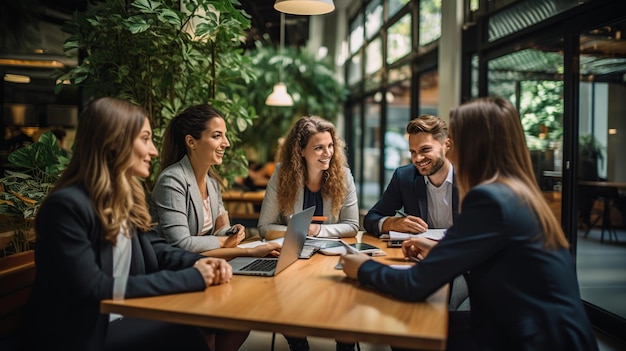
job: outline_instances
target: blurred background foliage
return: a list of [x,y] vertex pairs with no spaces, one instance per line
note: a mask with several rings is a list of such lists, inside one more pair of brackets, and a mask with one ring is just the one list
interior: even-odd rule
[[[288,47],[281,51],[279,47],[265,46],[258,42],[255,49],[247,53],[257,79],[251,82],[248,91],[249,102],[255,107],[258,118],[254,120],[253,127],[242,133],[242,144],[257,162],[264,163],[268,161],[272,161],[277,149],[279,138],[285,135],[293,122],[301,116],[312,115],[317,115],[334,123],[343,110],[343,103],[347,97],[348,91],[336,76],[329,58],[323,54],[319,54],[303,49]],[[272,91],[274,85],[280,81],[285,82],[287,90],[294,100],[294,105],[289,107],[276,107],[264,105],[266,98]]]

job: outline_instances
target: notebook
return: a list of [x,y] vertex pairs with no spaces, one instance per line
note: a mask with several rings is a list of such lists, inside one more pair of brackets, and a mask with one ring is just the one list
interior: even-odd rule
[[[321,252],[328,255],[327,249],[342,247],[341,243],[339,242],[340,238],[321,238],[307,237],[305,242],[304,247],[300,254],[299,258],[303,259],[307,259],[317,252]],[[330,254],[335,254],[331,252]]]
[[287,226],[280,255],[278,258],[236,257],[228,262],[232,267],[233,274],[244,275],[269,276],[273,276],[279,273],[297,260],[304,245],[315,208],[314,206],[292,215],[291,215]]

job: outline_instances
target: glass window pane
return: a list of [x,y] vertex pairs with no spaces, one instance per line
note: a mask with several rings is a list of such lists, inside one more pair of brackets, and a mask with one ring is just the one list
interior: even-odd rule
[[374,40],[366,47],[365,60],[365,74],[371,74],[379,70],[382,66],[382,52],[381,41],[380,36]]
[[361,194],[362,174],[360,170],[362,169],[362,156],[361,141],[363,136],[362,133],[362,128],[361,109],[359,104],[355,104],[351,110],[352,125],[353,127],[351,131],[348,131],[353,134],[351,138],[352,144],[348,146],[351,154],[353,154],[354,163],[350,165],[354,178],[358,196],[358,202],[362,204]]
[[372,38],[379,31],[382,26],[383,13],[382,0],[372,0],[367,6],[365,12],[366,20],[365,24],[366,30],[366,35],[368,39]]
[[354,54],[360,49],[364,42],[364,28],[362,23],[363,19],[362,15],[359,13],[350,25],[349,46],[350,54]]
[[478,73],[479,58],[478,55],[472,55],[471,64],[471,97],[476,99],[479,95],[478,80],[479,80]]
[[388,19],[392,17],[401,9],[407,4],[411,1],[409,0],[387,0],[388,7],[388,11],[387,18]]
[[436,116],[438,115],[438,99],[439,95],[438,72],[436,71],[430,71],[420,75],[419,84],[419,103],[418,112],[420,115],[424,114],[428,114]]
[[361,70],[361,54],[352,57],[348,64],[348,75],[347,79],[348,85],[352,86],[360,81],[362,77]]
[[441,0],[420,0],[419,41],[419,45],[424,46],[438,39],[441,35]]
[[381,191],[379,181],[381,134],[380,125],[381,116],[380,103],[376,102],[373,95],[365,99],[365,125],[363,129],[365,133],[363,137],[364,142],[363,161],[363,173],[362,200],[360,207],[366,209],[370,208],[380,199]]
[[623,299],[626,294],[626,276],[623,263],[626,256],[626,248],[623,244],[626,232],[626,164],[623,151],[626,147],[626,86],[623,81],[626,74],[626,43],[623,39],[623,30],[626,26],[626,21],[614,25],[597,28],[580,36],[579,124],[578,159],[578,202],[577,207],[579,216],[577,242],[577,270],[582,299],[622,318],[626,318],[626,306]]
[[479,4],[479,0],[470,0],[470,9],[472,12],[476,11],[480,8]]
[[490,95],[497,95],[507,98],[518,109],[526,137],[526,143],[530,153],[537,182],[544,193],[559,221],[561,216],[561,154],[562,150],[563,86],[562,76],[563,70],[562,40],[560,40],[548,45],[543,45],[544,50],[528,49],[512,53],[495,59],[488,62],[488,90]]
[[408,143],[408,137],[406,134],[406,126],[410,119],[410,81],[408,80],[392,87],[384,95],[387,102],[387,119],[384,138],[385,146],[384,158],[385,176],[384,184],[389,184],[394,171],[399,166],[408,164],[411,162]]
[[412,65],[408,64],[403,65],[403,66],[389,70],[388,77],[388,83],[391,84],[400,81],[402,81],[410,79],[411,75],[411,66]]
[[391,26],[389,28],[387,32],[387,63],[390,64],[410,53],[412,48],[411,43],[412,43],[411,36],[411,18],[410,14],[407,14]]

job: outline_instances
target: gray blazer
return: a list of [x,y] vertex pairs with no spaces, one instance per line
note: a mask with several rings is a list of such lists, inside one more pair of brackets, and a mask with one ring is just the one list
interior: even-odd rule
[[[347,187],[347,193],[341,210],[338,217],[330,214],[331,204],[330,199],[324,199],[323,206],[323,215],[329,218],[322,227],[318,237],[352,237],[356,236],[359,226],[359,213],[356,193],[356,189],[350,169],[345,166],[345,179]],[[269,230],[286,230],[286,226],[288,222],[288,217],[281,215],[279,209],[277,196],[278,176],[280,164],[278,164],[269,181],[262,205],[258,225],[259,234],[264,238]],[[298,212],[303,210],[304,194],[304,188],[298,190],[294,208],[294,213]]]
[[163,237],[172,245],[197,253],[221,247],[219,240],[215,235],[224,235],[230,226],[225,226],[215,233],[215,220],[221,212],[225,212],[219,184],[216,180],[207,175],[206,180],[213,222],[213,228],[206,235],[200,235],[204,220],[204,215],[201,194],[195,179],[193,168],[187,156],[184,156],[180,161],[171,165],[161,172],[157,179],[152,192],[150,204],[152,219],[159,224],[156,229],[157,233]]

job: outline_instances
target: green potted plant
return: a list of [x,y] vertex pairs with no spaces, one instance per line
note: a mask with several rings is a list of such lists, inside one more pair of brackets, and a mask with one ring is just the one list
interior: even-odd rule
[[6,171],[6,175],[0,178],[0,214],[9,219],[11,229],[13,233],[10,241],[0,252],[3,256],[30,250],[34,240],[33,221],[39,207],[66,166],[69,160],[64,156],[55,136],[52,132],[45,132],[36,142],[12,152],[8,157],[9,167]]
[[[227,152],[224,164],[217,170],[227,182],[247,172],[247,164],[243,150],[238,145],[240,141],[239,134],[251,126],[256,113],[247,100],[248,84],[255,79],[249,57],[245,56],[241,45],[246,39],[245,30],[250,27],[250,16],[235,7],[240,2],[228,0],[104,0],[89,3],[84,11],[76,12],[73,17],[62,29],[70,35],[64,44],[64,51],[69,55],[81,54],[81,60],[76,67],[58,77],[58,90],[68,86],[61,82],[80,87],[87,99],[109,96],[130,100],[148,109],[154,133],[156,147],[160,149],[165,128],[171,118],[189,106],[209,102],[225,114],[231,147]],[[159,165],[157,159],[153,164],[152,181],[156,176]]]

